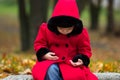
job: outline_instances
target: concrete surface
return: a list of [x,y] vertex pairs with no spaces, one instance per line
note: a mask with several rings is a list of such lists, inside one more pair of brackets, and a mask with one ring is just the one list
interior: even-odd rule
[[[94,73],[98,78],[100,80],[120,80],[120,73]],[[33,77],[30,75],[11,75],[7,77],[1,80],[33,80]]]

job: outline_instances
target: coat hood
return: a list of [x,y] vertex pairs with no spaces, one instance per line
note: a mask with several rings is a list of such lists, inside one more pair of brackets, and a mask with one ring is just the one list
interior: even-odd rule
[[51,17],[48,21],[48,28],[52,31],[54,32],[57,26],[62,27],[68,27],[75,26],[76,28],[79,27],[79,32],[80,34],[83,28],[83,25],[81,20],[79,19],[80,17],[78,7],[76,1],[77,0],[58,0],[58,1],[54,9]]
[[61,16],[69,16],[79,19],[80,18],[78,8],[75,0],[58,0],[57,4],[56,5],[52,14],[52,17]]

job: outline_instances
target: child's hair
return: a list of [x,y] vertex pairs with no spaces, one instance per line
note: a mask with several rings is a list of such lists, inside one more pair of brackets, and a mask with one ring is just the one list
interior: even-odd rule
[[73,35],[80,34],[82,32],[83,26],[82,21],[73,17],[67,16],[57,16],[50,18],[50,20],[48,22],[48,29],[51,30],[51,31],[57,33],[55,34],[60,34],[57,29],[57,26],[65,28],[74,26],[74,27],[73,31],[68,35]]

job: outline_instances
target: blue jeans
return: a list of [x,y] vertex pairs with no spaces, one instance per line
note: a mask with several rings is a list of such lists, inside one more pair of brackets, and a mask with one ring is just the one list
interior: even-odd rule
[[62,78],[59,67],[58,68],[58,64],[52,64],[48,69],[47,74],[46,72],[45,80],[62,80]]

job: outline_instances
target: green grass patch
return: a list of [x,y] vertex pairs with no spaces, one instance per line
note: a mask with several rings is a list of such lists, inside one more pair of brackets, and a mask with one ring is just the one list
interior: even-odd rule
[[86,7],[80,15],[80,19],[82,20],[83,24],[85,27],[89,27],[90,23],[90,12],[88,7]]
[[13,5],[10,5],[0,4],[0,15],[17,15],[18,13],[18,8],[17,4]]

